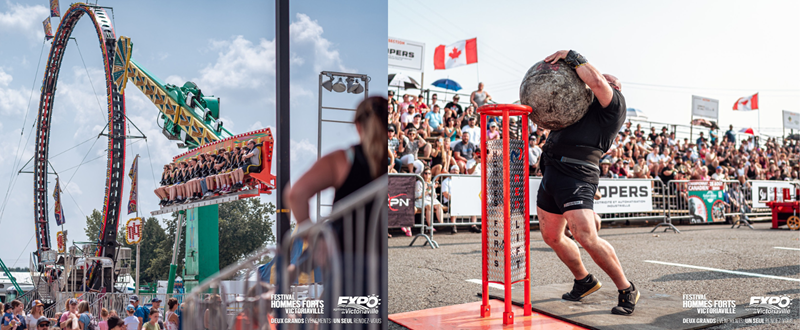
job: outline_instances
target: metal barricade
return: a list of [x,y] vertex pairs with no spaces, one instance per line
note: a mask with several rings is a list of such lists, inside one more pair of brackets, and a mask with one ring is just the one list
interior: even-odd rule
[[[269,329],[268,315],[282,320],[304,318],[303,323],[280,323],[278,328],[341,328],[341,323],[311,323],[318,318],[336,318],[352,316],[368,319],[369,315],[355,314],[342,315],[336,308],[339,295],[362,296],[377,294],[379,298],[388,299],[388,281],[387,229],[388,203],[382,198],[388,194],[387,176],[376,180],[337,203],[330,215],[316,223],[305,222],[277,248],[265,248],[256,252],[241,263],[227,267],[214,276],[205,280],[186,295],[183,310],[183,328],[189,330],[214,329]],[[299,300],[321,301],[323,314],[308,313],[287,315],[284,306],[274,305],[273,298],[282,300],[286,296],[297,297],[296,289],[304,283],[294,281],[303,276],[309,289],[313,281],[314,292],[309,291],[308,296]],[[223,295],[208,293],[215,290],[225,290],[221,283],[225,279],[244,276],[246,294],[232,300]],[[263,280],[258,269],[261,260],[269,254],[275,254],[277,281],[274,287]],[[298,239],[306,243],[307,247],[295,265],[289,265],[291,248]],[[378,305],[379,314],[372,317],[383,318],[389,316],[385,300]],[[388,328],[386,321],[380,323],[368,324],[365,328]],[[235,303],[241,304],[241,308],[232,313],[228,306]],[[342,235],[342,241],[338,240],[337,235]]]
[[[430,244],[430,248],[434,249],[438,247],[438,243],[433,238],[433,217],[430,218],[432,226],[428,227],[425,222],[426,216],[424,210],[425,202],[422,202],[423,207],[419,211],[421,220],[419,224],[415,222],[413,226],[415,228],[420,228],[420,233],[414,235],[414,237],[409,245],[412,246],[419,237],[423,237],[425,240],[423,246]],[[421,176],[417,174],[403,173],[390,173],[389,176],[402,177],[415,177],[417,182],[421,182],[423,186],[423,197],[425,197],[425,192],[427,189],[427,184]],[[415,196],[414,201],[416,205],[416,183],[415,186]],[[424,233],[427,228],[429,233],[429,234]]]

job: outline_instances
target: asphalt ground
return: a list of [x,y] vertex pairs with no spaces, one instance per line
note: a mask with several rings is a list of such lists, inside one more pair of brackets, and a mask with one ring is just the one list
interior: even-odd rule
[[[672,295],[705,294],[708,300],[735,300],[738,309],[746,306],[751,296],[790,296],[794,310],[791,323],[768,324],[763,320],[748,324],[727,324],[714,326],[710,329],[800,329],[797,311],[800,307],[800,281],[743,275],[647,262],[647,260],[774,276],[800,280],[800,231],[772,230],[768,222],[754,223],[755,231],[745,227],[734,229],[722,224],[677,226],[682,233],[664,232],[660,229],[650,234],[651,227],[632,227],[608,228],[605,223],[599,234],[613,246],[628,278],[639,288]],[[440,227],[434,237],[440,246],[437,250],[422,246],[423,238],[417,239],[414,246],[408,246],[412,239],[400,233],[389,239],[389,313],[391,314],[479,301],[480,284],[466,281],[472,279],[481,280],[481,235],[461,230],[455,235],[449,235],[449,229]],[[539,231],[534,229],[531,233],[532,286],[573,282],[573,276],[544,242]],[[604,285],[603,290],[614,289],[612,281],[581,248],[582,259],[589,272],[597,276]],[[390,329],[404,329],[404,327],[390,323]],[[778,318],[773,315],[754,318]],[[514,286],[515,291],[522,288]]]

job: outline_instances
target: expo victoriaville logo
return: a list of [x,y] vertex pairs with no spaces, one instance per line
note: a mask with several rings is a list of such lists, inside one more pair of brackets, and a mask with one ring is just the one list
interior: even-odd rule
[[337,307],[333,311],[340,311],[344,314],[378,314],[379,312],[377,308],[380,304],[381,300],[378,296],[373,294],[368,296],[340,296],[337,303]]
[[751,309],[758,314],[789,314],[792,299],[787,296],[751,296],[750,303],[746,308]]

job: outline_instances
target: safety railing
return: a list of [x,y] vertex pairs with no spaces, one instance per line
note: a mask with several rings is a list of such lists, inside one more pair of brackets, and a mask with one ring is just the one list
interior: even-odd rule
[[[300,225],[292,235],[276,248],[269,247],[256,252],[242,262],[228,267],[198,285],[185,298],[183,309],[183,329],[193,330],[210,329],[256,329],[269,328],[268,323],[273,317],[281,320],[303,318],[309,319],[328,318],[370,317],[360,314],[343,315],[336,310],[339,295],[358,296],[377,295],[388,300],[387,286],[388,257],[386,253],[387,237],[387,202],[382,198],[388,194],[387,179],[385,175],[335,204],[332,213],[317,223],[306,222]],[[322,313],[286,314],[286,305],[281,305],[281,301],[273,301],[273,294],[280,294],[284,297],[289,296],[302,300],[321,301]],[[244,278],[244,295],[233,298],[226,296],[221,282],[232,277]],[[273,254],[277,277],[275,286],[268,284],[259,270],[263,258]],[[341,323],[313,324],[309,321],[302,324],[280,323],[278,328],[341,328]],[[304,251],[294,265],[289,265],[292,248],[299,239],[305,243]],[[380,314],[372,316],[379,319],[388,316],[385,302],[379,305]],[[307,296],[299,298],[295,290],[302,285],[309,288]],[[371,328],[388,326],[384,322],[364,326]],[[240,308],[231,313],[231,304],[240,304]],[[342,235],[341,242],[336,235]]]

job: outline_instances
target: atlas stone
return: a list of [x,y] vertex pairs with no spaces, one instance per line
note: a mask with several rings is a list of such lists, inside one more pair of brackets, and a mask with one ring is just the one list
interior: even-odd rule
[[543,128],[551,130],[559,130],[571,125],[581,119],[585,114],[594,97],[593,92],[580,78],[573,68],[561,60],[555,64],[551,64],[541,61],[533,65],[527,72],[520,87],[520,103],[533,107],[529,117],[534,123]]

